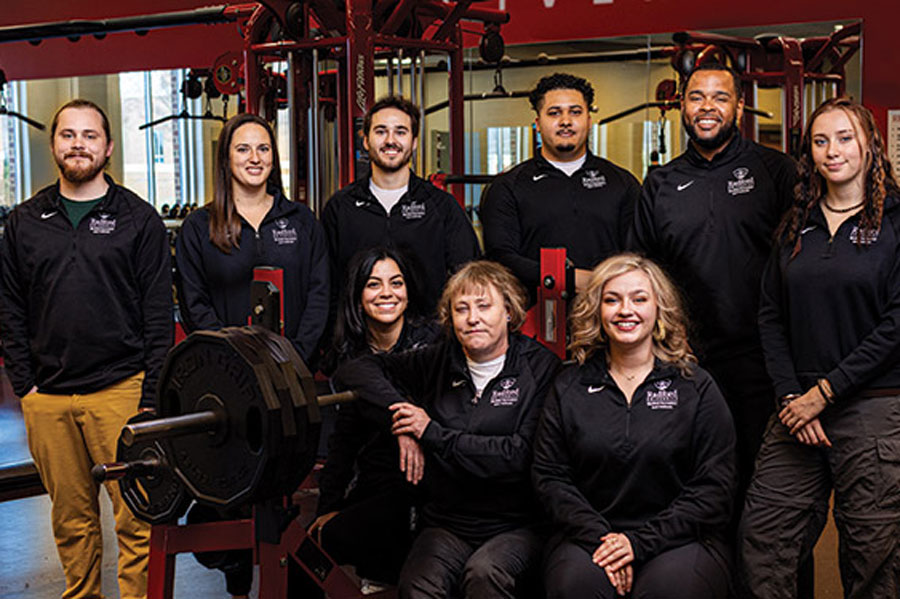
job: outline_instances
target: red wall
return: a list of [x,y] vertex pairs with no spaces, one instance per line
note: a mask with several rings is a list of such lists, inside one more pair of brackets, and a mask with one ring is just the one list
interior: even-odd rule
[[[695,0],[612,0],[611,4],[594,4],[595,0],[487,0],[482,7],[505,7],[512,15],[510,23],[504,27],[504,36],[508,44],[608,37],[627,35],[749,26],[763,26],[794,22],[862,19],[864,24],[863,75],[863,100],[875,113],[881,126],[885,125],[886,109],[900,106],[900,54],[895,47],[897,0],[752,0],[712,3]],[[0,65],[11,79],[35,78],[184,66],[209,66],[217,55],[241,45],[235,25],[218,25],[153,31],[143,38],[132,34],[115,34],[102,41],[87,38],[75,44],[65,40],[47,40],[37,47],[24,43],[0,44]],[[92,2],[73,2],[69,0],[47,0],[28,2],[7,0],[0,15],[0,26],[81,18],[102,18],[188,9],[213,4],[216,0],[96,0]]]

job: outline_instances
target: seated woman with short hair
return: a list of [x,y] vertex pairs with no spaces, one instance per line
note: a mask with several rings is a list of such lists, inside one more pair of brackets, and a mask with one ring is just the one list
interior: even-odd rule
[[712,378],[696,364],[687,342],[685,318],[675,288],[657,264],[636,255],[624,254],[607,259],[593,270],[588,286],[576,299],[571,315],[571,351],[576,363],[561,372],[551,387],[535,442],[533,476],[536,492],[560,531],[551,542],[545,565],[545,583],[549,597],[610,599],[618,594],[650,599],[726,598],[729,586],[725,541],[735,486],[735,434],[729,410]]
[[548,349],[517,332],[524,321],[525,290],[507,269],[493,262],[478,261],[467,264],[447,281],[438,310],[447,335],[433,346],[401,353],[366,356],[339,369],[337,379],[362,395],[362,404],[398,436],[410,435],[425,454],[425,479],[428,496],[420,518],[423,527],[400,574],[399,596],[444,598],[454,596],[494,598],[520,596],[525,576],[538,564],[544,538],[536,528],[542,517],[529,481],[532,440],[546,392],[560,362]]

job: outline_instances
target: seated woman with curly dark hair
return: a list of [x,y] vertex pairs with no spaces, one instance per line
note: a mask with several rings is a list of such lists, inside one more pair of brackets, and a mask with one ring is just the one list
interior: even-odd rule
[[729,410],[713,379],[697,365],[686,340],[685,318],[675,288],[656,263],[629,253],[608,258],[593,270],[587,288],[577,296],[571,315],[571,351],[576,364],[562,371],[549,392],[535,442],[533,481],[539,498],[559,529],[545,563],[545,584],[549,598],[609,598],[630,593],[635,599],[727,598],[729,586],[725,541],[735,486],[735,434]]

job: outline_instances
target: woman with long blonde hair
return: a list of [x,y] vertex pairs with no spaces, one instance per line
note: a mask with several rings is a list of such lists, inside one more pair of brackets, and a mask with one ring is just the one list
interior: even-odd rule
[[571,351],[576,363],[559,374],[548,396],[535,443],[533,480],[538,496],[558,527],[545,564],[545,580],[548,597],[609,598],[630,593],[635,597],[668,599],[705,597],[712,599],[728,597],[729,583],[725,541],[735,486],[734,428],[728,408],[712,378],[696,364],[686,339],[686,319],[675,287],[656,263],[632,253],[608,258],[594,269],[586,289],[577,297],[571,315]]

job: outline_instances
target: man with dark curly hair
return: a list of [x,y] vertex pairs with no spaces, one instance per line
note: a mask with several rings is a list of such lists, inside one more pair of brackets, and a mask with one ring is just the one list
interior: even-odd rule
[[540,277],[540,248],[566,247],[568,261],[566,287],[571,293],[583,287],[592,268],[603,259],[624,249],[626,236],[641,188],[632,174],[608,161],[593,155],[587,148],[594,89],[587,80],[570,74],[556,73],[540,80],[529,98],[536,115],[536,126],[541,138],[540,152],[534,157],[514,167],[497,178],[487,190],[480,211],[487,257],[508,266],[527,288],[533,304]]

